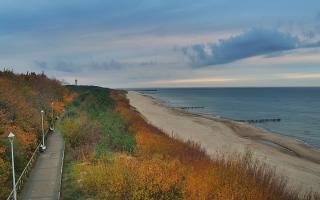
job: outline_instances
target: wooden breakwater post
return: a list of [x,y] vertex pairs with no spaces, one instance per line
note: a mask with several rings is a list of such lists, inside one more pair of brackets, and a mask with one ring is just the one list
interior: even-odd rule
[[266,118],[262,119],[258,119],[244,120],[234,120],[239,122],[254,123],[259,123],[274,122],[280,122],[281,120],[281,118]]
[[180,107],[176,107],[176,108],[185,110],[186,109],[203,109],[206,107],[202,106],[184,106]]

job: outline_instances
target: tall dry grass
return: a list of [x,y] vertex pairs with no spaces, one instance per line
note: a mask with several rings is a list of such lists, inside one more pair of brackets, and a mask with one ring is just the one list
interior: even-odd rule
[[61,131],[67,144],[67,148],[72,157],[77,160],[83,160],[90,157],[96,146],[100,138],[100,124],[94,120],[90,120],[86,114],[87,113],[81,112],[78,116],[70,117],[65,117],[60,123],[58,127]]

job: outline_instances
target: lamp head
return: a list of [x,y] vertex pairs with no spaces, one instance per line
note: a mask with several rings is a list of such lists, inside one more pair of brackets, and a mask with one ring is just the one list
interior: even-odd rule
[[15,136],[11,131],[8,136],[10,142],[12,142]]
[[41,110],[41,114],[44,114],[44,110]]

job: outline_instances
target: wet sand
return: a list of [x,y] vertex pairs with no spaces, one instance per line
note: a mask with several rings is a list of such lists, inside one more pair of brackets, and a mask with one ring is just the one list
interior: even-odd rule
[[189,113],[179,109],[167,107],[152,97],[135,92],[129,92],[127,96],[131,105],[137,109],[148,122],[162,130],[169,135],[174,135],[183,140],[191,140],[200,144],[206,150],[209,155],[213,156],[218,152],[226,153],[243,152],[248,149],[254,153],[255,157],[269,164],[270,166],[275,167],[278,173],[287,177],[290,185],[291,186],[304,191],[308,191],[312,188],[313,191],[320,191],[320,150],[311,147],[305,144],[301,141],[296,140],[292,138],[269,132],[256,128],[248,124],[224,119],[199,115]]

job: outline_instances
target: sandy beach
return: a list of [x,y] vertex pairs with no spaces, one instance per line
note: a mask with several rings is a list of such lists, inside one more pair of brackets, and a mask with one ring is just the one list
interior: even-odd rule
[[135,92],[129,92],[127,96],[131,105],[137,109],[148,122],[162,130],[169,135],[174,135],[183,140],[191,140],[200,144],[206,150],[209,155],[213,156],[218,152],[228,153],[237,152],[244,152],[247,148],[254,153],[255,157],[267,163],[271,166],[275,167],[278,173],[287,177],[290,186],[300,189],[304,191],[308,191],[312,188],[313,191],[320,191],[320,151],[292,138],[269,132],[256,128],[248,124],[213,117],[203,116],[188,113],[182,110],[166,107],[158,101],[148,96]]

